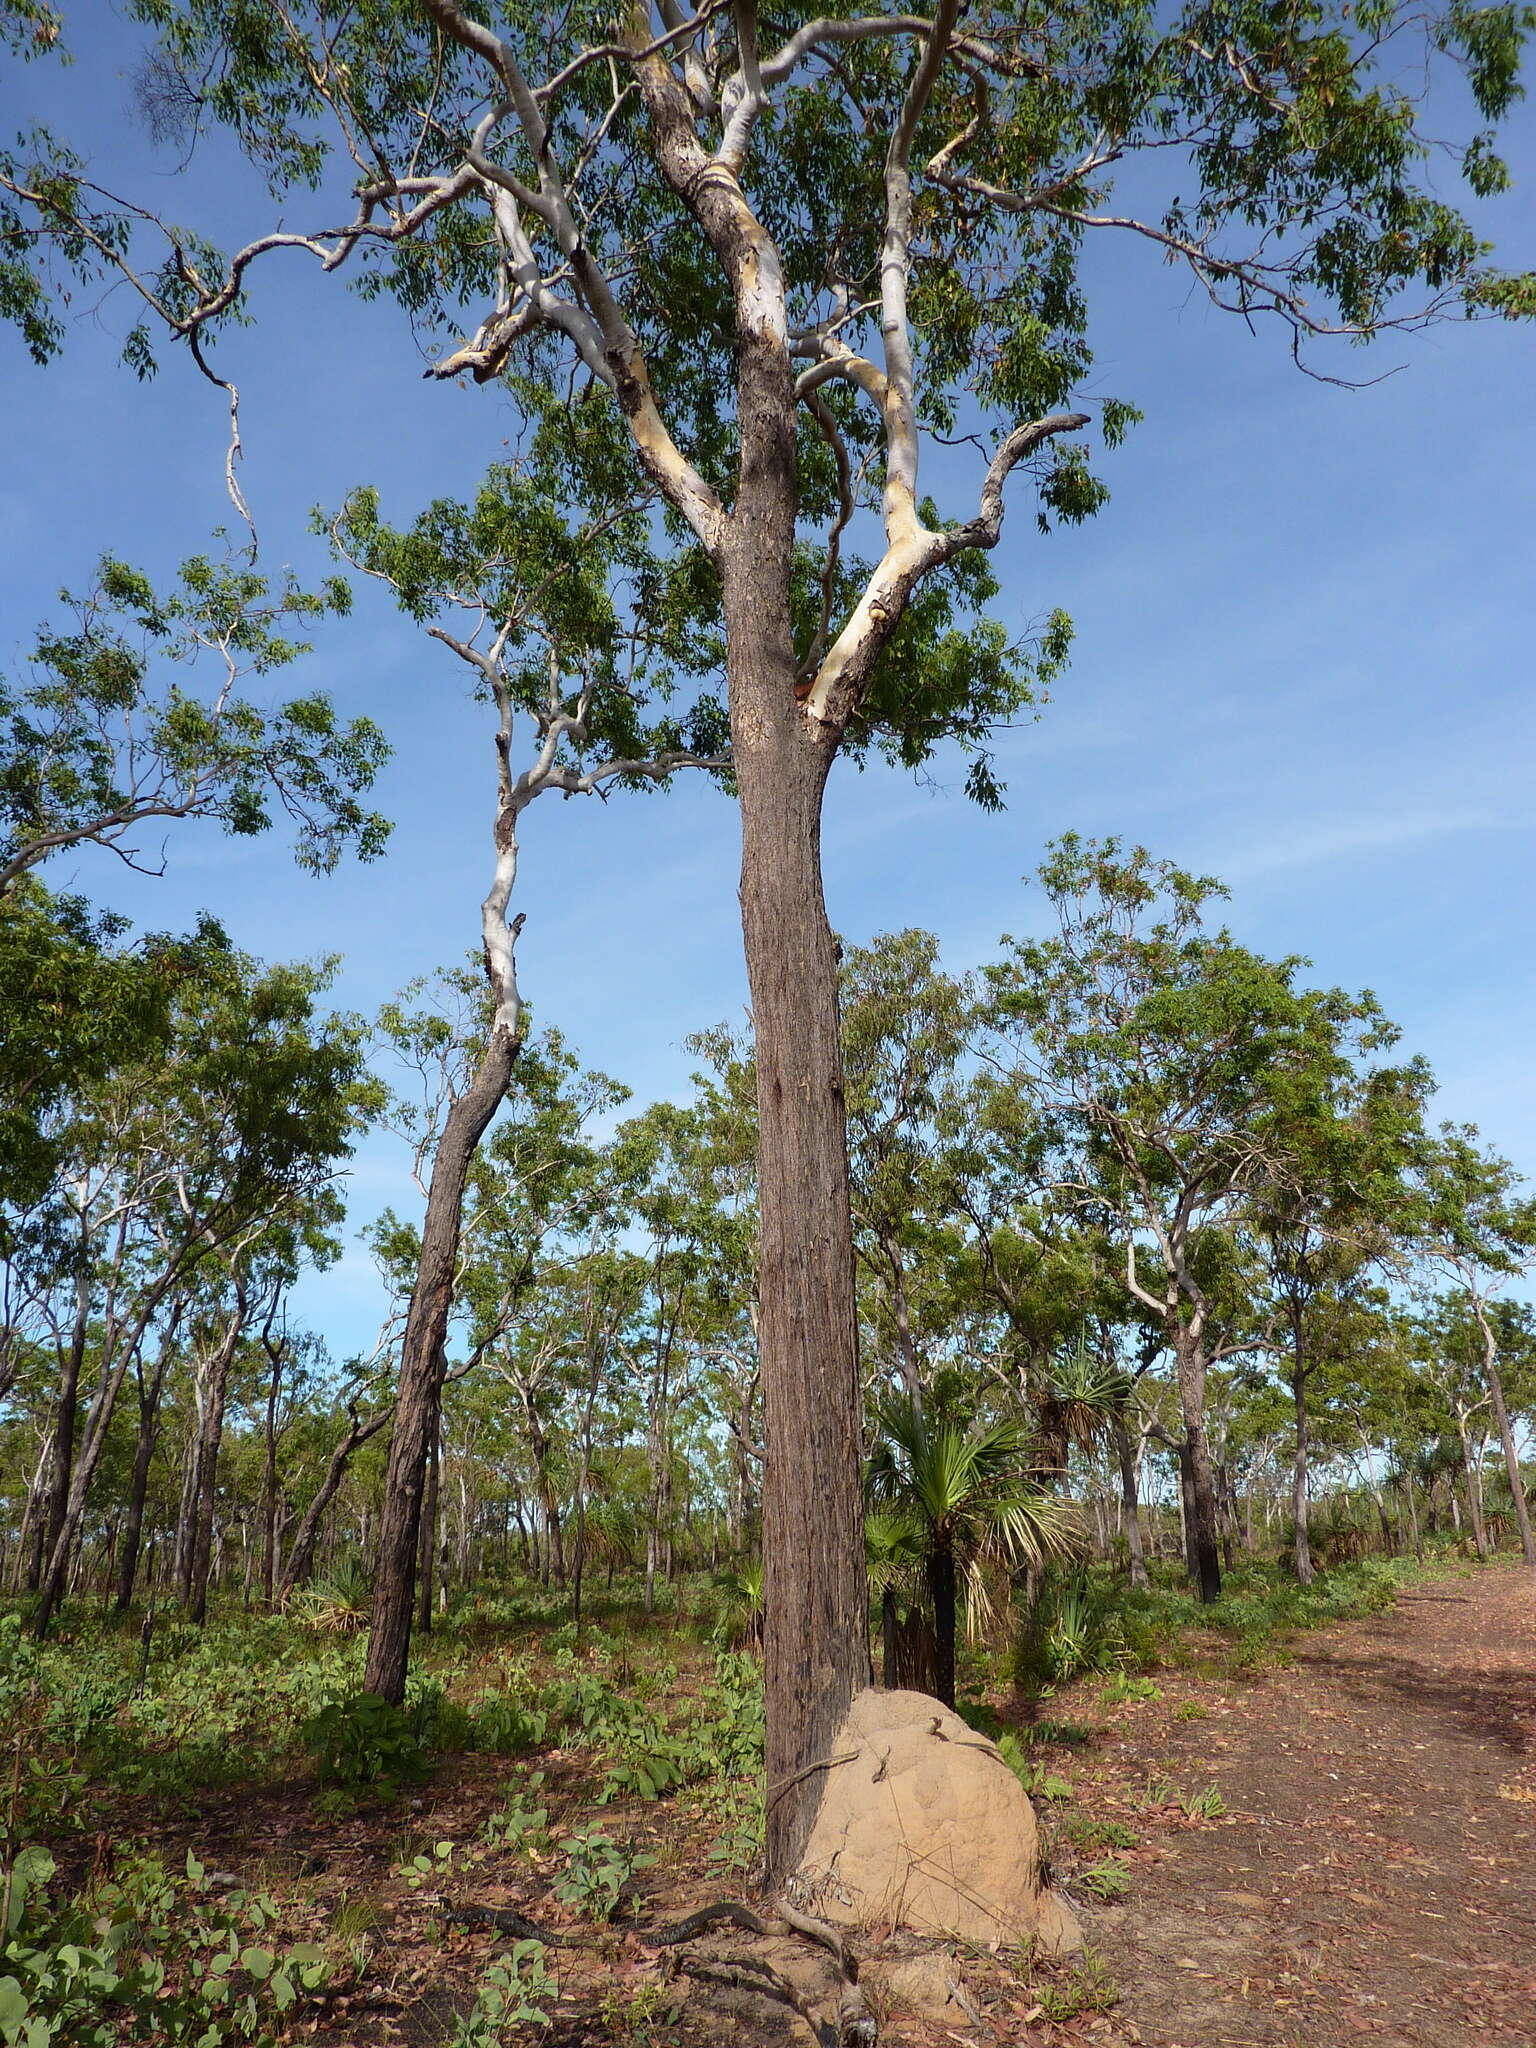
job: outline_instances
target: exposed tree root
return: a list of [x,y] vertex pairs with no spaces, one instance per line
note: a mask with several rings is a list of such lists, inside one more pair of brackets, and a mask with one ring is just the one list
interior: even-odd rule
[[[779,1900],[767,1918],[743,1902],[724,1900],[706,1905],[678,1922],[652,1929],[634,1928],[635,1938],[646,1948],[680,1947],[724,1923],[768,1939],[791,1933],[818,1944],[833,1956],[843,1982],[834,2021],[820,2017],[815,2004],[778,1972],[754,1957],[705,1958],[678,1957],[677,1970],[696,1980],[753,1992],[793,2007],[826,2048],[874,2048],[878,2029],[857,1982],[857,1965],[836,1929]],[[590,1947],[591,1938],[547,1930],[514,1909],[469,1903],[447,1909],[446,1918],[465,1924],[489,1926],[508,1934],[562,1948]]]

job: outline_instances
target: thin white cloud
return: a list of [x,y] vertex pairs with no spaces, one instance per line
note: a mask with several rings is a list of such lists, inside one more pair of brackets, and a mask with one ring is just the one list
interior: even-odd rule
[[1418,811],[1345,821],[1324,819],[1294,823],[1285,830],[1252,841],[1226,858],[1222,877],[1230,883],[1250,882],[1271,874],[1324,863],[1352,855],[1401,849],[1463,834],[1517,829],[1516,821],[1492,817],[1482,811],[1428,813]]

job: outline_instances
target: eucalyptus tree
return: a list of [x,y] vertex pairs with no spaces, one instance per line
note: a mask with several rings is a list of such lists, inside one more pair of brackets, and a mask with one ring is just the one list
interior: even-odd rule
[[1350,1068],[1355,1040],[1375,1021],[1371,1000],[1298,988],[1299,959],[1269,962],[1204,924],[1204,910],[1222,887],[1134,849],[1067,836],[1056,844],[1040,875],[1059,928],[1052,938],[1008,942],[1007,958],[988,970],[995,1066],[1017,1076],[1054,1133],[1056,1191],[1114,1242],[1125,1294],[1159,1324],[1176,1361],[1193,1560],[1203,1600],[1218,1598],[1217,1503],[1205,1428],[1205,1380],[1215,1352],[1250,1349],[1259,1333],[1243,1326],[1247,1290],[1233,1269],[1236,1226],[1251,1203],[1304,1170],[1305,1139]]
[[[753,1354],[751,1259],[756,1230],[742,1203],[742,1179],[736,1154],[740,1135],[728,1093],[705,1084],[700,1102],[683,1106],[660,1102],[619,1128],[613,1159],[623,1187],[627,1219],[651,1267],[643,1333],[638,1327],[629,1359],[642,1393],[647,1456],[651,1476],[644,1597],[651,1608],[658,1573],[672,1574],[680,1426],[710,1380],[710,1364]],[[730,1419],[740,1432],[740,1415]]]
[[1481,1144],[1475,1127],[1446,1124],[1423,1152],[1418,1179],[1422,1204],[1418,1248],[1423,1261],[1456,1284],[1479,1337],[1480,1369],[1502,1448],[1526,1564],[1536,1568],[1536,1545],[1499,1365],[1499,1329],[1492,1307],[1501,1290],[1536,1263],[1536,1198],[1521,1193],[1523,1179],[1509,1162]]
[[967,1042],[969,987],[940,970],[937,941],[928,933],[909,931],[877,937],[868,948],[845,947],[841,967],[842,1048],[846,1081],[854,1246],[864,1281],[865,1317],[875,1355],[894,1364],[908,1399],[920,1408],[929,1339],[957,1321],[954,1287],[946,1284],[960,1248],[952,1219],[949,1105],[956,1091]]
[[361,802],[389,751],[380,728],[367,717],[340,724],[330,700],[320,692],[266,708],[240,692],[245,677],[266,677],[310,651],[288,635],[293,627],[349,610],[349,587],[337,578],[311,593],[286,576],[276,591],[249,561],[232,555],[218,562],[201,555],[182,563],[176,588],[161,596],[142,573],[112,557],[103,558],[87,595],[61,594],[69,621],[39,628],[24,684],[0,683],[0,900],[25,875],[51,857],[88,843],[104,847],[135,868],[147,865],[137,833],[171,819],[213,818],[237,836],[264,832],[280,809],[297,829],[296,857],[312,871],[329,871],[350,845],[365,860],[382,852],[389,825]]
[[[1313,1582],[1308,1535],[1309,1384],[1317,1365],[1311,1327],[1321,1317],[1336,1334],[1338,1311],[1370,1283],[1382,1263],[1401,1265],[1406,1253],[1410,1198],[1408,1174],[1420,1136],[1422,1108],[1433,1085],[1427,1065],[1420,1059],[1399,1067],[1345,1068],[1333,1089],[1318,1096],[1315,1115],[1297,1122],[1291,1133],[1292,1168],[1259,1191],[1245,1219],[1245,1231],[1266,1276],[1266,1292],[1288,1344],[1287,1374],[1294,1406],[1295,1440],[1292,1480],[1295,1570],[1301,1585]],[[1377,1012],[1362,1043],[1372,1052],[1392,1046],[1398,1032]]]
[[[515,958],[523,916],[512,912],[522,815],[540,795],[584,796],[664,783],[681,768],[726,772],[724,712],[699,678],[688,598],[676,596],[651,544],[649,496],[607,460],[600,430],[572,448],[537,437],[528,459],[492,466],[471,504],[439,500],[404,531],[381,521],[376,493],[357,490],[328,527],[338,552],[356,568],[388,584],[403,609],[459,660],[490,709],[495,795],[490,811],[491,871],[478,922],[489,1012],[472,1067],[447,1094],[434,1138],[418,1258],[402,1337],[397,1397],[378,1553],[366,1684],[380,1696],[398,1703],[405,1687],[424,1488],[437,1424],[444,1341],[452,1309],[465,1186],[477,1149],[506,1097],[527,1029]],[[513,755],[524,725],[528,759],[519,770]],[[683,682],[694,684],[684,703],[672,702]]]
[[[78,1137],[80,1172],[64,1195],[79,1241],[59,1267],[61,1381],[54,1428],[45,1561],[35,1626],[44,1633],[65,1587],[69,1562],[125,1379],[147,1338],[180,1319],[213,1263],[231,1272],[283,1233],[304,1233],[334,1220],[333,1186],[378,1093],[363,1071],[363,1033],[354,1019],[316,1014],[329,969],[306,966],[262,967],[205,930],[173,1002],[170,1042],[158,1056],[127,1063],[86,1100]],[[95,1371],[87,1412],[77,1440],[77,1401],[87,1360]],[[328,1256],[328,1240],[313,1233],[305,1246],[309,1256]]]
[[[1449,1294],[1429,1297],[1413,1320],[1412,1356],[1434,1393],[1433,1416],[1436,1445],[1431,1463],[1448,1478],[1459,1470],[1473,1545],[1481,1560],[1492,1554],[1484,1510],[1484,1465],[1492,1418],[1490,1392],[1480,1370],[1482,1359],[1481,1335],[1463,1300]],[[1460,1531],[1462,1520],[1452,1480],[1449,1487],[1453,1525]]]
[[[126,920],[94,911],[80,896],[51,894],[36,878],[26,877],[0,899],[0,1254],[13,1277],[27,1236],[39,1226],[67,1161],[76,1100],[82,1091],[102,1080],[112,1067],[165,1040],[171,995],[180,974],[179,943],[163,935],[150,935],[128,944]],[[8,1280],[4,1312],[0,1314],[0,1397],[6,1388],[10,1333],[22,1326]]]
[[[143,311],[125,352],[143,370],[168,330],[232,399],[208,345],[246,306],[268,255],[299,250],[439,326],[476,307],[475,332],[431,365],[444,381],[501,382],[536,411],[569,385],[584,387],[666,506],[666,529],[723,620],[743,836],[742,911],[759,1055],[762,1163],[761,1325],[767,1429],[768,1775],[794,1789],[775,1802],[767,1862],[775,1881],[792,1870],[820,1794],[813,1767],[865,1672],[856,1341],[832,936],[822,906],[819,823],[828,770],[840,750],[879,746],[919,763],[947,736],[974,751],[973,792],[997,800],[986,736],[1064,651],[1059,622],[1032,657],[979,615],[978,555],[999,543],[1009,479],[1037,466],[1045,516],[1080,517],[1099,502],[1066,403],[1090,367],[1079,253],[1090,236],[1150,242],[1248,322],[1271,315],[1291,340],[1417,324],[1442,312],[1524,314],[1536,309],[1536,282],[1494,273],[1474,232],[1423,173],[1429,136],[1404,38],[1468,84],[1480,126],[1459,167],[1479,196],[1508,182],[1489,130],[1516,99],[1526,17],[1517,7],[1324,4],[1303,14],[1257,0],[1162,10],[1081,5],[1039,21],[942,0],[931,17],[861,12],[766,24],[752,5],[586,7],[558,15],[511,0],[486,23],[452,0],[255,13],[228,0],[135,0],[156,38],[146,78],[160,132],[225,125],[269,181],[280,215],[328,203],[331,220],[265,232],[231,255],[105,195],[66,145],[40,136],[0,160],[3,303],[40,360],[60,343],[56,284],[125,279]],[[958,520],[928,504],[919,477],[924,443],[975,424],[980,451]],[[53,46],[60,24],[37,0],[7,0],[12,41],[30,54]],[[1114,168],[1134,157],[1147,209],[1109,205]],[[1104,408],[1111,439],[1129,414]]]

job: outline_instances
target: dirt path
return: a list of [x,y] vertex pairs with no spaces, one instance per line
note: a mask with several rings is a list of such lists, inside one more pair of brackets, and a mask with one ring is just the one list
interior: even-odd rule
[[1214,1783],[1230,1808],[1225,1821],[1188,1832],[1150,1828],[1127,1903],[1089,1911],[1087,1932],[1123,1991],[1113,2030],[1152,2048],[1340,2048],[1365,2041],[1395,2048],[1532,2048],[1536,2041],[1536,1585],[1525,1571],[1498,1570],[1415,1589],[1381,1619],[1299,1639],[1294,1666],[1213,1702],[1209,1689],[1188,1694],[1207,1703],[1205,1718],[1176,1719],[1174,1694],[1129,1718],[1127,1737],[1105,1761],[1123,1788],[1165,1776],[1186,1791]]

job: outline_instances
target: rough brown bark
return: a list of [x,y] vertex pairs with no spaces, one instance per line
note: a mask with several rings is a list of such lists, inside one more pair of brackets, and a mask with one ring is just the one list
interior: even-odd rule
[[430,1180],[416,1283],[407,1317],[377,1550],[373,1614],[363,1688],[397,1705],[404,1697],[414,1605],[415,1571],[429,1442],[434,1422],[458,1250],[466,1178],[475,1150],[506,1094],[522,1039],[511,1030],[495,1027],[470,1087],[454,1102],[445,1121]]
[[[698,219],[733,290],[736,329],[738,461],[734,502],[713,543],[723,582],[729,700],[742,831],[741,907],[757,1054],[760,1226],[760,1342],[766,1449],[763,1507],[767,1740],[766,1884],[776,1890],[795,1868],[822,1793],[818,1769],[854,1693],[870,1681],[861,1492],[862,1444],[844,1105],[837,1009],[836,949],[825,912],[819,863],[822,789],[843,732],[839,717],[816,718],[800,705],[789,609],[797,498],[794,437],[797,407],[780,258],[732,176],[703,152],[694,129],[695,110],[668,66],[654,58],[636,66],[664,174]],[[626,362],[619,393],[643,459],[653,462],[643,391]]]
[[767,1840],[768,1884],[776,1887],[795,1868],[822,1794],[818,1773],[787,1782],[826,1755],[853,1694],[869,1681],[860,1482],[862,1450],[843,1087],[838,1034],[836,952],[822,897],[819,852],[820,802],[831,750],[797,713],[787,623],[768,600],[747,547],[727,577],[728,617],[733,624],[732,705],[743,836],[741,903],[756,1036],[760,1150],[760,1344],[766,1445],[763,1503],[769,1805]]
[[1185,1430],[1188,1483],[1187,1505],[1190,1564],[1203,1603],[1209,1604],[1222,1597],[1215,1488],[1204,1421],[1206,1362],[1198,1341],[1181,1331],[1176,1347],[1177,1370],[1182,1418]]

